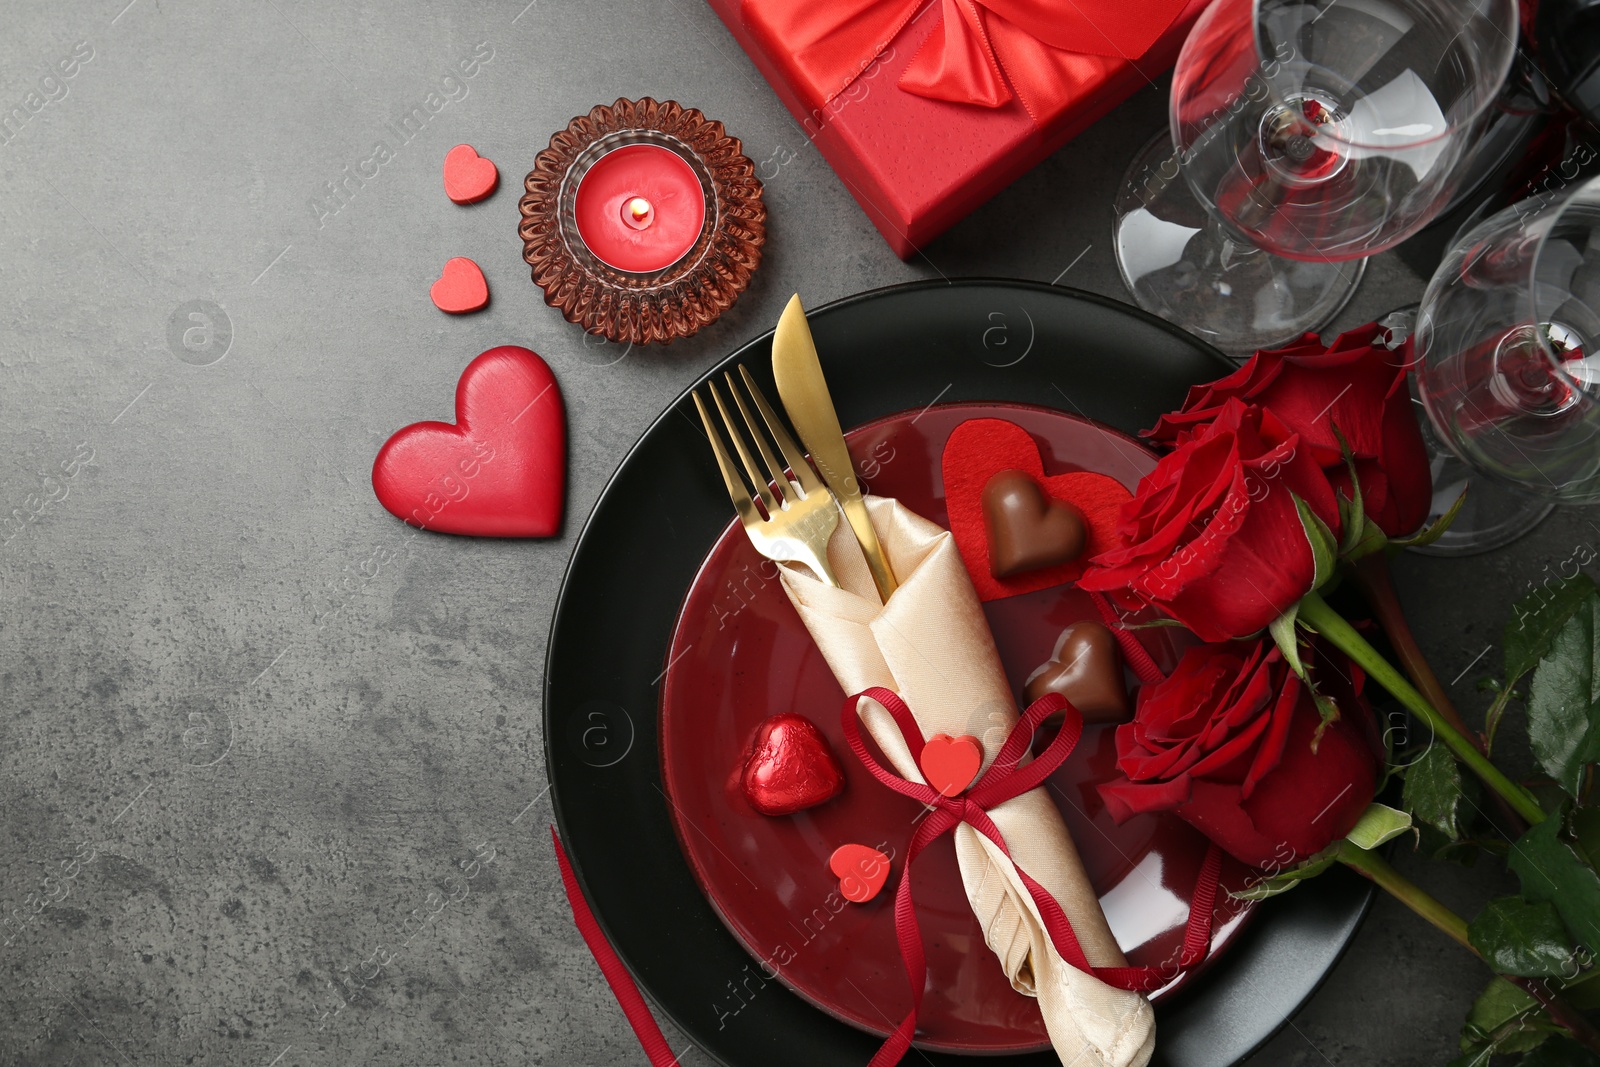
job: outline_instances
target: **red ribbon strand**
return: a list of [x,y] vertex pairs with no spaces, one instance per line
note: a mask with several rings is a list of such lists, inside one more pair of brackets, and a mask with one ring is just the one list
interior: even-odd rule
[[[926,961],[911,895],[910,871],[915,858],[933,842],[964,822],[974,827],[1009,857],[1005,841],[987,810],[1039,786],[1070,756],[1082,733],[1082,716],[1064,697],[1051,693],[1029,707],[1011,731],[991,765],[966,792],[948,798],[923,783],[904,779],[880,761],[866,744],[860,729],[858,711],[861,700],[871,697],[891,714],[914,759],[919,761],[925,741],[911,711],[895,692],[876,686],[847,699],[841,716],[847,744],[877,781],[931,809],[912,836],[896,891],[894,912],[897,938],[912,992],[912,1008],[870,1062],[869,1067],[891,1067],[899,1062],[914,1040],[926,976]],[[606,938],[587,903],[554,827],[550,832],[563,884],[577,927],[653,1067],[679,1067],[678,1056],[672,1052],[634,980]],[[1118,988],[1143,991],[1159,988],[1178,973],[1165,967],[1096,968],[1090,965],[1059,902],[1018,866],[1017,873],[1038,911],[1053,945],[1066,962]],[[1189,968],[1206,957],[1211,942],[1213,909],[1220,875],[1221,852],[1213,843],[1208,850],[1194,892],[1178,969]],[[1061,729],[1044,751],[1025,765],[1021,764],[1041,723],[1058,711],[1065,713]]]
[[630,974],[607,940],[587,903],[556,831],[552,826],[551,835],[566,895],[573,912],[575,923],[653,1067],[679,1067],[678,1057],[672,1051]]
[[[870,1062],[869,1067],[891,1067],[899,1062],[914,1040],[926,979],[926,961],[911,895],[910,873],[915,859],[930,843],[964,823],[972,826],[1009,858],[1010,852],[987,810],[1041,785],[1070,755],[1082,734],[1083,716],[1060,694],[1049,694],[1032,704],[1014,726],[991,765],[966,792],[948,798],[924,783],[908,780],[880,761],[866,745],[859,726],[860,701],[870,697],[890,713],[914,759],[919,763],[924,743],[921,731],[907,704],[893,691],[875,686],[847,699],[842,710],[842,725],[848,746],[877,781],[930,809],[931,814],[919,824],[912,837],[896,891],[894,914],[902,959],[912,993],[912,1008]],[[1165,966],[1098,968],[1090,965],[1059,902],[1020,867],[1014,868],[1030,896],[1055,949],[1067,963],[1115,987],[1144,992],[1160,987],[1176,975]],[[1204,958],[1211,943],[1213,907],[1220,874],[1221,852],[1214,844],[1208,850],[1193,897],[1178,969],[1189,968]],[[1065,713],[1061,728],[1045,750],[1025,766],[1020,765],[1040,724],[1057,711]]]

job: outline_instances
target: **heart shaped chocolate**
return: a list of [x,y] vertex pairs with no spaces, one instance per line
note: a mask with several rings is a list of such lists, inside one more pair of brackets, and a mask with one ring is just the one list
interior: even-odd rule
[[964,791],[971,783],[981,767],[983,756],[983,749],[978,739],[969,735],[954,737],[943,734],[937,734],[925,743],[919,762],[924,779],[931,787],[944,796],[953,797]]
[[1087,541],[1088,531],[1083,514],[1070,504],[1050,498],[1032,476],[1020,470],[1003,470],[990,477],[983,489],[981,503],[987,537],[990,573],[998,579],[1071,562],[1082,553]]
[[1120,648],[1112,631],[1100,622],[1084,620],[1067,627],[1058,639],[1051,659],[1033,672],[1025,683],[1026,700],[1031,704],[1049,693],[1060,693],[1082,714],[1086,723],[1127,722],[1131,717],[1129,701],[1125,685]]
[[[1038,444],[1028,431],[1006,419],[978,418],[961,423],[948,438],[940,463],[948,510],[948,525],[979,598],[986,602],[1056,586],[1079,579],[1088,560],[1118,546],[1119,513],[1133,493],[1117,478],[1086,470],[1047,473]],[[991,555],[982,499],[985,487],[998,472],[1019,471],[1031,477],[1047,497],[1075,507],[1087,523],[1086,545],[1075,560],[998,579],[991,571]],[[1129,438],[1118,449],[1136,450],[1143,447]]]
[[757,811],[770,816],[788,815],[820,804],[837,795],[845,787],[843,774],[822,733],[811,721],[798,714],[787,713],[769,717],[758,726],[746,751],[741,778],[742,790],[747,800]]
[[871,847],[853,843],[840,846],[830,855],[829,868],[839,879],[840,892],[847,900],[857,903],[864,903],[874,898],[883,887],[890,870],[890,859],[880,851]]

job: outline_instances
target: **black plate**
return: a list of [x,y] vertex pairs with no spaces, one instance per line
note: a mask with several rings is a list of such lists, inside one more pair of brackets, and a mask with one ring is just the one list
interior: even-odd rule
[[[822,1013],[765,976],[714,915],[680,853],[661,787],[657,733],[660,680],[676,613],[705,554],[731,518],[731,507],[687,393],[649,428],[603,491],[578,541],[556,606],[544,685],[545,743],[557,825],[594,914],[646,994],[700,1048],[730,1067],[810,1067],[867,1063],[880,1042]],[[1216,378],[1234,365],[1198,339],[1134,308],[1093,294],[1030,282],[967,280],[890,287],[848,298],[809,313],[810,323],[843,427],[940,402],[995,400],[1054,406],[1134,433],[1182,402],[1188,385]],[[1195,987],[1159,1008],[1157,1064],[1216,1067],[1237,1063],[1270,1037],[1315,990],[1351,940],[1371,900],[1370,887],[1342,867],[1265,904],[1251,926]],[[1001,1058],[931,1054],[909,1057],[941,1067],[1057,1065],[1059,1058],[1045,1053]],[[742,362],[770,389],[770,333],[747,344],[711,372]]]

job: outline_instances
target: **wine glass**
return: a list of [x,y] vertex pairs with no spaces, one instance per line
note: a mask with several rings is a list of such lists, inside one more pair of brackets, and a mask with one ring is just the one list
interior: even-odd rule
[[1456,193],[1462,161],[1510,69],[1517,33],[1515,0],[1215,0],[1195,25],[1177,61],[1170,100],[1171,142],[1158,138],[1133,162],[1116,205],[1115,249],[1124,280],[1140,305],[1237,355],[1283,344],[1330,321],[1357,288],[1366,257],[1393,246],[1422,228]]
[[1435,438],[1475,471],[1512,490],[1509,502],[1524,501],[1527,509],[1520,523],[1469,524],[1451,531],[1458,550],[1481,551],[1502,545],[1525,532],[1555,504],[1600,502],[1600,181],[1597,177],[1568,193],[1514,204],[1458,238],[1429,283],[1420,306],[1413,340],[1417,391]]

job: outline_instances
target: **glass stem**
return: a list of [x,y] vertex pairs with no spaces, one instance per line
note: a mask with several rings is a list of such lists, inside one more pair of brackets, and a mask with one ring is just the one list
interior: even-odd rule
[[1494,792],[1502,797],[1530,826],[1542,822],[1545,815],[1532,795],[1508,778],[1484,756],[1474,743],[1448,722],[1427,700],[1315,591],[1310,591],[1300,601],[1298,619],[1339,648],[1429,727],[1446,746]]

